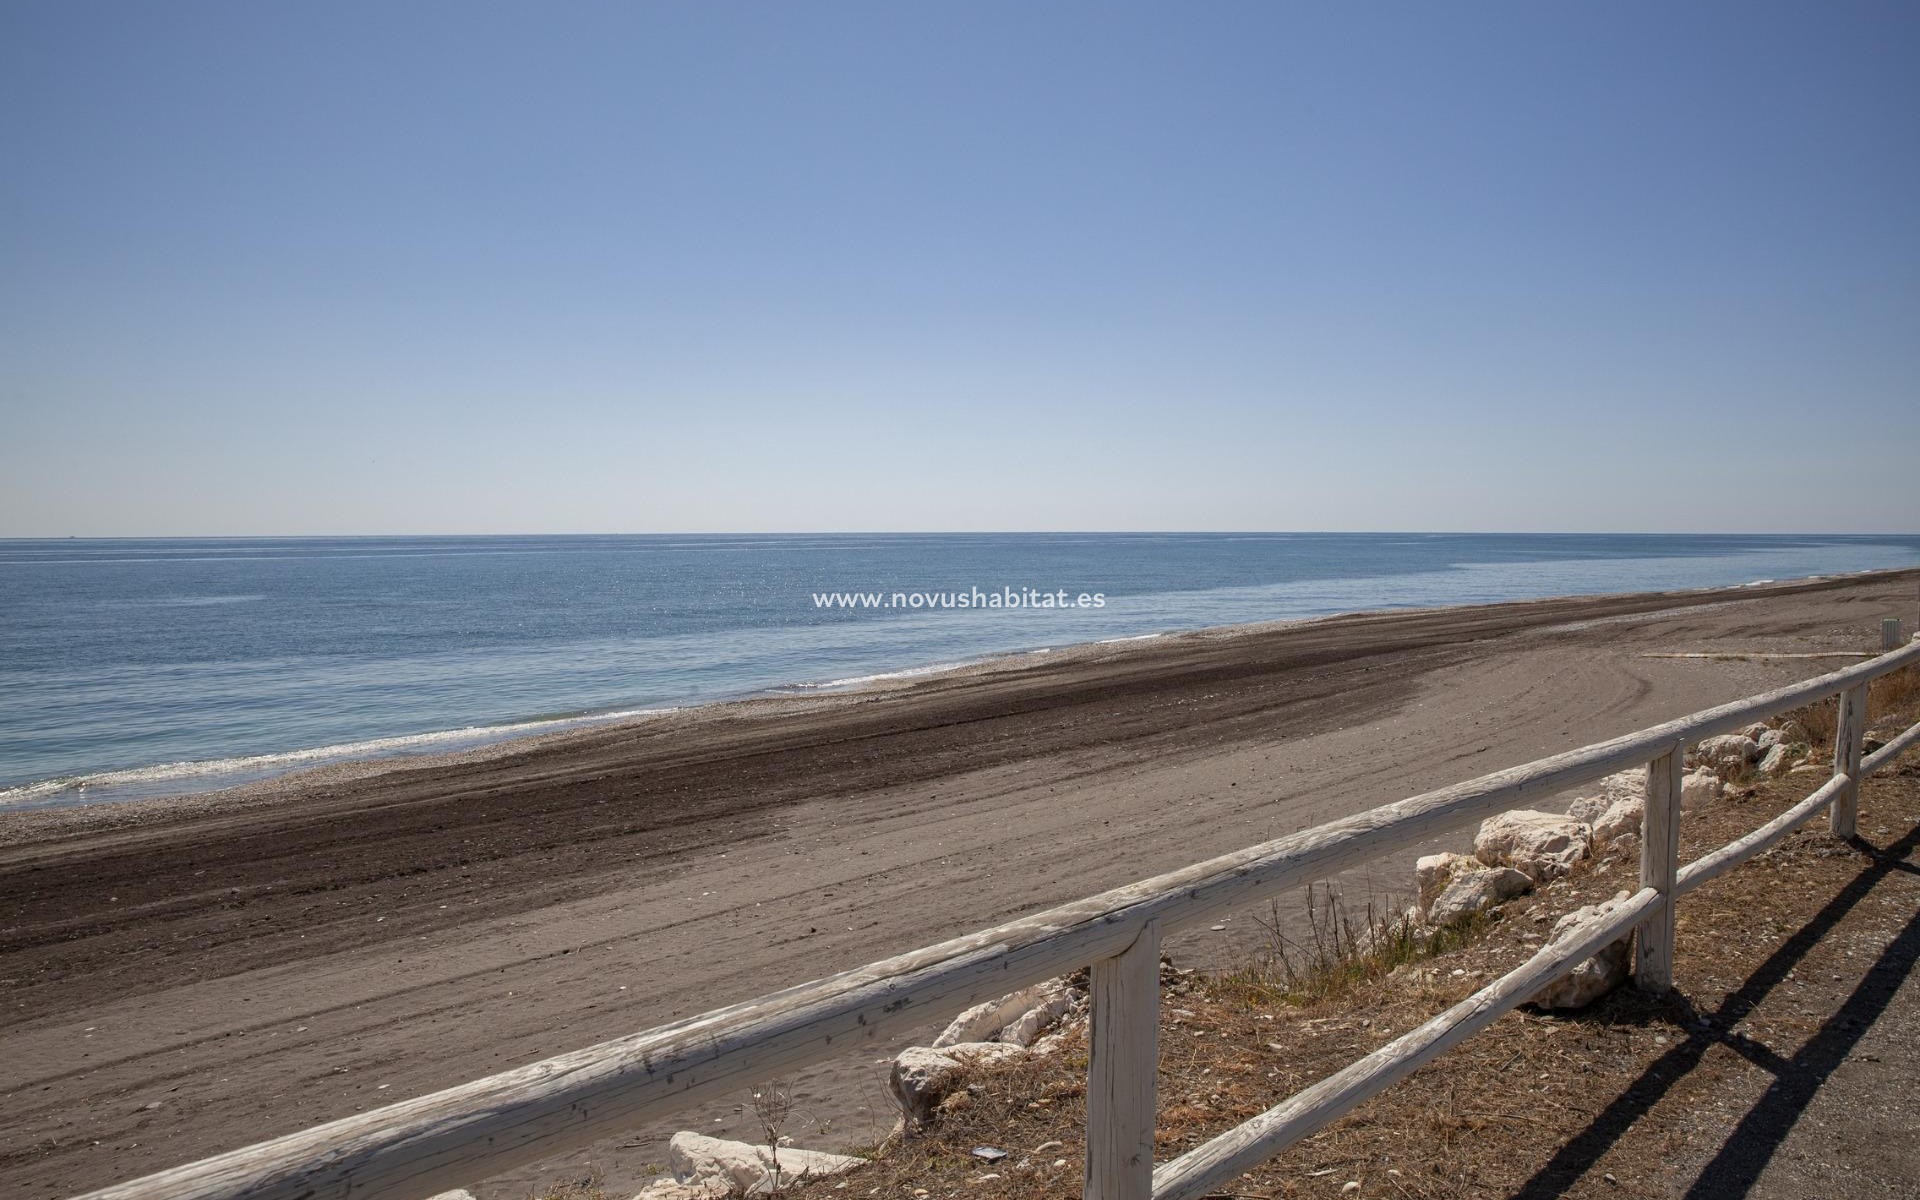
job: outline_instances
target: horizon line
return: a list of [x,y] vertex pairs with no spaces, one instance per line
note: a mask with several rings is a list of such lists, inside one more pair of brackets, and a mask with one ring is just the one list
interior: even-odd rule
[[437,531],[293,533],[115,534],[0,534],[0,542],[143,541],[223,541],[465,538],[470,539],[536,538],[775,537],[1108,536],[1414,536],[1596,537],[1613,536],[1652,537],[1920,537],[1920,530],[1712,530],[1555,529],[1547,530],[1499,529],[1151,529],[894,529],[573,531],[446,532]]

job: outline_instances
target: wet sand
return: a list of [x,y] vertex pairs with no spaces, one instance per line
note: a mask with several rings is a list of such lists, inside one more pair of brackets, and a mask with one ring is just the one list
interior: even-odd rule
[[[0,1182],[9,1196],[64,1196],[799,982],[1430,788],[1619,733],[1839,665],[1840,659],[1648,657],[1699,652],[1810,653],[1875,648],[1881,615],[1914,616],[1916,571],[1792,585],[1370,614],[1072,649],[845,694],[715,706],[441,758],[330,768],[232,794],[0,815]],[[872,1058],[815,1072],[803,1087],[799,1142],[831,1148],[868,1139],[891,1122]],[[665,1148],[652,1128],[490,1185],[486,1195],[524,1196],[529,1182],[600,1168],[612,1189],[635,1186]],[[1251,915],[1172,942],[1176,958],[1220,962],[1259,938]],[[1343,879],[1350,896],[1404,887],[1406,863]],[[742,1125],[732,1105],[707,1105],[677,1124],[725,1133]]]

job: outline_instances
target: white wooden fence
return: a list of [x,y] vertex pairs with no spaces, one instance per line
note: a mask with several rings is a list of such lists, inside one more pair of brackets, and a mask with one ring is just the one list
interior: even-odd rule
[[[1920,659],[1919,640],[1870,661],[1627,735],[1404,800],[982,931],[789,989],[91,1193],[88,1200],[415,1200],[574,1148],[691,1104],[840,1054],[1091,963],[1092,1005],[1085,1196],[1090,1200],[1191,1200],[1206,1195],[1378,1093],[1528,999],[1599,949],[1634,930],[1638,984],[1656,992],[1671,987],[1675,903],[1686,892],[1771,847],[1825,807],[1833,834],[1852,837],[1861,779],[1920,741],[1919,724],[1862,758],[1868,683]],[[1640,891],[1610,912],[1548,945],[1523,965],[1437,1017],[1238,1127],[1167,1163],[1153,1164],[1159,944],[1163,933],[1217,917],[1505,811],[1644,763],[1648,772]],[[1815,792],[1763,827],[1683,867],[1678,864],[1680,771],[1689,745],[1836,694],[1841,696],[1833,773]]]

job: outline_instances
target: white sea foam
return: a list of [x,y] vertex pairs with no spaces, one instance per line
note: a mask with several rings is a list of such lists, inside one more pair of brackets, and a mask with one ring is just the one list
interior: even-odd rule
[[44,780],[0,790],[0,806],[24,804],[67,793],[97,791],[126,791],[153,795],[156,789],[176,782],[233,776],[236,781],[283,773],[302,766],[356,759],[393,757],[456,745],[479,745],[520,736],[668,713],[674,708],[651,708],[536,720],[385,737],[282,752],[208,760],[188,760]]
[[785,685],[775,690],[783,692],[802,691],[820,691],[855,687],[873,683],[925,677],[962,669],[1007,658],[1018,658],[1024,655],[1041,655],[1051,653],[1053,648],[1042,647],[1023,651],[1014,651],[973,659],[947,662],[823,681],[811,681]]
[[1152,633],[1104,639],[1099,640],[1095,644],[1103,645],[1124,643],[1156,639],[1166,636],[1164,633]]
[[788,685],[783,690],[823,690],[853,687],[876,682],[923,677],[965,668],[983,660],[939,663],[925,666],[824,681],[805,682]]

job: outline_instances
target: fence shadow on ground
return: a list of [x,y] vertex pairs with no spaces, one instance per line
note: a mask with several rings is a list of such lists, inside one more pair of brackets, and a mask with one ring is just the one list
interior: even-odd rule
[[1822,1085],[1885,1010],[1920,959],[1920,913],[1913,916],[1867,971],[1856,988],[1797,1052],[1784,1058],[1765,1046],[1731,1033],[1880,882],[1896,873],[1920,874],[1920,867],[1905,861],[1920,843],[1920,826],[1884,850],[1855,837],[1850,844],[1873,860],[1711,1013],[1700,1014],[1677,992],[1663,1002],[1688,1035],[1655,1062],[1515,1193],[1515,1200],[1545,1200],[1561,1196],[1716,1045],[1724,1046],[1775,1077],[1765,1092],[1741,1120],[1685,1193],[1686,1200],[1730,1200],[1747,1195]]

